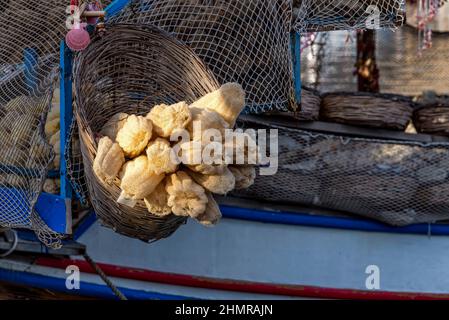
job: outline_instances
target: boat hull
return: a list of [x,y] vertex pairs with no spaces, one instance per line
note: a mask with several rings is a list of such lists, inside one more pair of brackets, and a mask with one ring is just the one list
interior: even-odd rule
[[[297,299],[305,298],[346,299],[449,299],[449,255],[449,237],[350,230],[295,225],[286,223],[268,223],[227,218],[222,221],[218,227],[207,229],[191,221],[169,238],[150,244],[121,236],[95,222],[77,240],[86,245],[88,253],[100,266],[116,285],[124,290],[131,298],[184,299]],[[66,267],[75,264],[81,272],[80,280],[86,290],[77,292],[83,295],[98,295],[105,298],[114,298],[112,293],[84,260],[74,256],[70,259],[40,258],[28,265],[22,266],[16,261],[0,260],[0,280],[10,280],[12,271],[53,278],[47,281],[59,281],[60,290],[65,291]],[[14,280],[20,284],[20,276]],[[102,286],[101,290],[94,286]]]

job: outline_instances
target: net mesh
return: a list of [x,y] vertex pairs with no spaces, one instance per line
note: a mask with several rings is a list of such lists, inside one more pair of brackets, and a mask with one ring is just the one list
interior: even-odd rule
[[37,231],[44,232],[40,225],[34,225],[32,217],[33,207],[41,191],[50,163],[54,156],[52,149],[46,140],[43,130],[43,124],[45,120],[45,115],[49,108],[51,99],[51,93],[44,93],[40,96],[18,96],[0,107],[0,147],[2,151],[0,158],[0,226],[15,228],[29,228]]
[[291,0],[213,0],[134,0],[119,16],[112,18],[113,22],[147,24],[153,24],[171,33],[191,47],[213,72],[221,83],[230,82],[238,82],[243,86],[247,94],[247,111],[256,113],[274,109],[279,110],[285,110],[289,107],[294,107],[290,43],[291,15]]
[[338,135],[320,134],[274,125],[270,126],[247,123],[246,127],[267,129],[274,128],[279,129],[279,168],[277,174],[270,176],[258,176],[254,185],[246,190],[241,190],[234,196],[254,198],[285,203],[298,203],[356,214],[382,221],[389,224],[400,226],[415,223],[428,223],[449,219],[449,178],[447,170],[449,143],[429,143],[353,138]]
[[70,129],[69,134],[69,138],[66,142],[65,155],[66,163],[67,175],[70,181],[71,185],[82,205],[87,206],[89,203],[89,199],[88,188],[84,168],[80,146],[80,143],[78,131],[78,127],[77,123],[75,119],[73,119]]
[[301,0],[294,1],[295,13],[295,18],[294,29],[302,33],[310,32],[336,30],[349,30],[372,29],[386,28],[393,29],[403,24],[405,17],[405,0]]
[[58,72],[60,41],[64,38],[67,0],[40,1],[34,0],[0,0],[0,147],[2,151],[0,157],[0,226],[12,228],[26,228],[34,230],[39,238],[47,245],[57,248],[60,244],[60,236],[54,233],[39,217],[33,208],[41,191],[51,162],[54,157],[54,152],[45,137],[44,126],[51,103],[53,89]]
[[[379,83],[381,92],[415,96],[425,91],[432,90],[439,94],[444,94],[448,92],[449,84],[449,33],[435,33],[432,38],[433,47],[418,54],[419,46],[417,30],[411,27],[405,26],[394,31],[380,30],[376,32],[376,59],[379,72]],[[303,83],[324,92],[357,91],[357,78],[355,74],[357,57],[357,44],[355,32],[336,31],[332,32],[319,33],[313,44],[303,50],[301,61],[302,79]]]
[[41,242],[46,246],[50,248],[56,249],[60,249],[62,246],[62,241],[65,236],[50,229],[34,209],[31,215],[31,221],[32,227],[36,235]]

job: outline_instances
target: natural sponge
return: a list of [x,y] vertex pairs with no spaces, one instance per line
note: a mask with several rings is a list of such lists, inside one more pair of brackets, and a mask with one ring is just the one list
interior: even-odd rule
[[168,198],[169,196],[165,188],[165,181],[162,181],[150,195],[145,197],[144,200],[146,206],[149,212],[157,216],[163,217],[168,215],[172,213],[170,206],[168,204]]
[[110,138],[106,137],[102,137],[99,142],[96,156],[94,160],[93,167],[94,171],[99,178],[107,182],[110,182],[116,178],[122,166],[125,162],[124,154],[122,150],[118,144],[113,142]]
[[146,147],[152,135],[152,123],[142,116],[131,115],[127,117],[122,127],[117,134],[116,140],[124,152],[126,157],[133,158],[139,156],[143,151]]
[[170,176],[166,185],[166,190],[169,196],[168,199],[168,204],[171,208],[174,214],[180,216],[188,216],[195,218],[204,213],[205,211],[208,200],[204,189],[190,178],[189,175],[182,171],[178,171]]
[[146,156],[143,155],[125,163],[120,172],[121,184],[120,186],[123,192],[122,197],[127,199],[136,200],[141,200],[152,193],[164,178],[164,174],[156,174],[148,169],[148,160]]
[[223,117],[224,120],[232,127],[234,127],[236,120],[245,107],[245,92],[242,87],[242,86],[236,83],[226,83],[217,90],[206,95],[193,103],[191,107],[214,110]]
[[217,194],[224,195],[226,194],[235,188],[235,178],[231,171],[226,167],[221,174],[211,174],[211,175],[196,173],[198,172],[189,171],[189,175],[193,178],[193,180],[210,192]]
[[100,134],[104,136],[108,136],[111,140],[115,141],[118,133],[120,129],[122,129],[129,115],[126,113],[117,113],[109,119],[105,125],[101,128]]
[[162,138],[157,138],[157,139],[149,143],[146,152],[148,159],[148,169],[153,172],[157,174],[172,173],[176,171],[178,166],[176,162],[176,158],[171,147],[169,142]]
[[164,105],[164,104],[155,106],[147,115],[147,119],[150,119],[154,126],[154,130],[156,134],[160,137],[168,138],[175,132],[181,129],[185,129],[191,120],[192,116],[188,106],[185,102],[181,102],[171,105]]

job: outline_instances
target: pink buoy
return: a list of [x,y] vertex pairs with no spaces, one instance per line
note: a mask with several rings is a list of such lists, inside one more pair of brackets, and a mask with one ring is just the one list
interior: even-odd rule
[[85,30],[84,26],[79,25],[81,24],[76,24],[73,29],[72,29],[67,33],[66,37],[66,41],[67,45],[71,50],[76,51],[81,51],[85,49],[90,43],[90,37],[89,33]]

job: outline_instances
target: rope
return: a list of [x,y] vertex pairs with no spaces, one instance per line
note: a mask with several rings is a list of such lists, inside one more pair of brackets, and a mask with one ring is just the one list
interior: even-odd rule
[[4,258],[8,256],[14,252],[17,247],[18,243],[18,236],[16,231],[14,230],[8,230],[0,229],[0,233],[4,233],[8,231],[12,232],[12,233],[14,237],[13,243],[10,249],[9,249],[5,252],[0,254],[0,258]]
[[[101,269],[86,252],[83,255],[84,258],[101,278],[108,286],[113,292],[120,300],[128,300],[124,294],[118,289]],[[11,248],[5,252],[0,254],[0,258],[6,257],[13,253],[17,247],[19,241],[17,233],[15,230],[11,230],[5,229],[0,228],[0,234],[9,231],[13,234],[14,238]]]
[[112,282],[96,263],[93,260],[87,253],[84,253],[83,256],[85,259],[92,267],[95,271],[110,288],[117,297],[121,300],[128,300],[125,296]]

